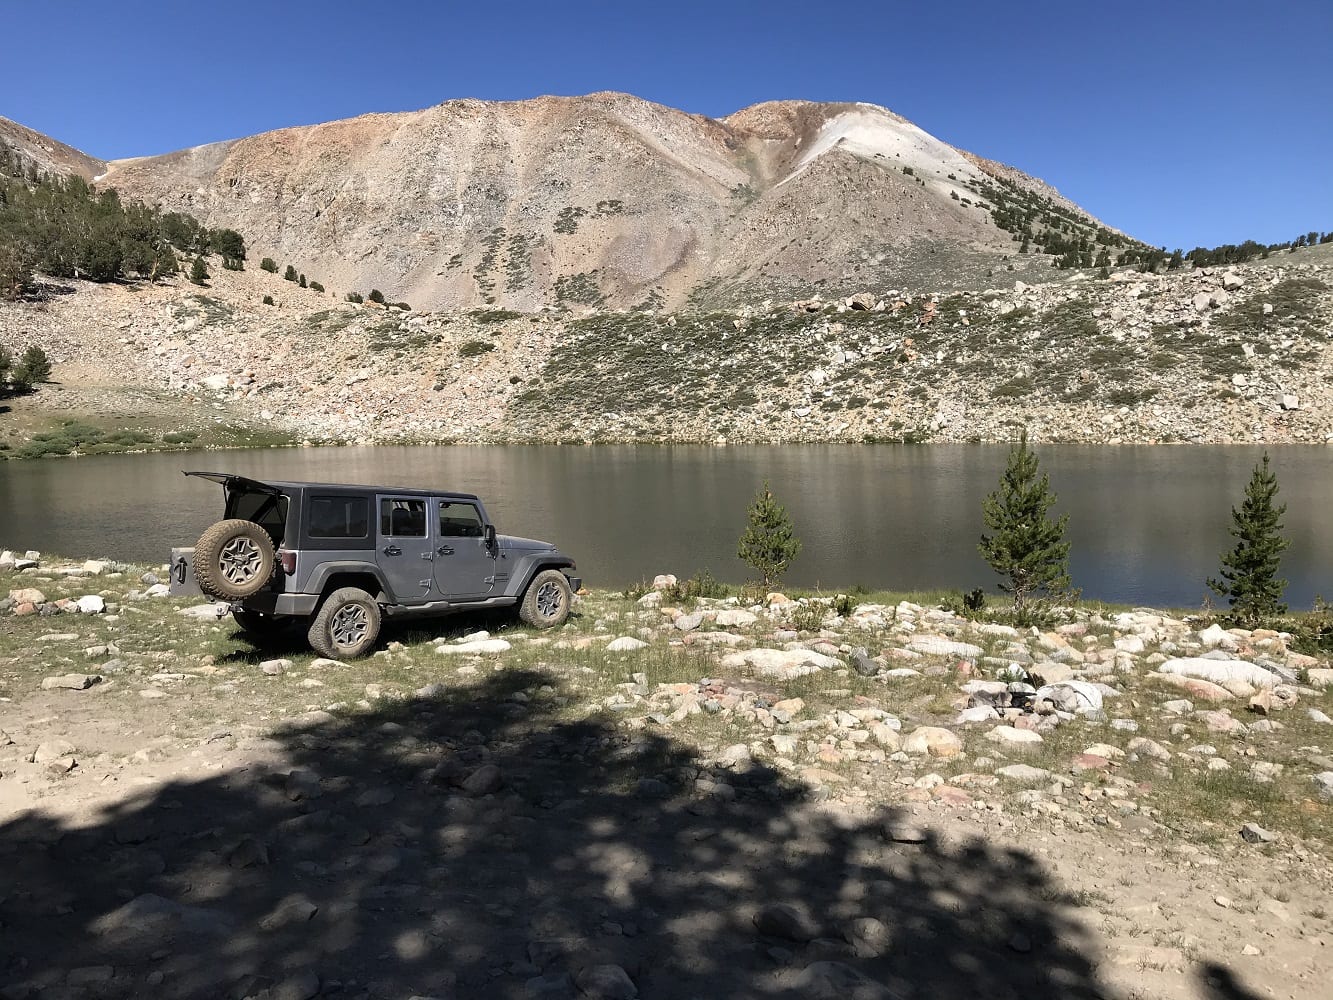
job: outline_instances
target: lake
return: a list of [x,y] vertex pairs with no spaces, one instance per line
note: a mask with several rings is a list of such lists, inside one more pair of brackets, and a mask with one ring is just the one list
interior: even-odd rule
[[[977,554],[982,498],[995,487],[1007,453],[1003,446],[932,445],[928,446],[813,446],[385,447],[292,449],[110,456],[0,463],[0,546],[155,563],[166,561],[171,545],[189,545],[222,512],[219,487],[180,475],[182,469],[231,471],[252,477],[418,486],[479,493],[501,532],[550,539],[576,558],[587,586],[616,588],[666,571],[684,577],[706,566],[721,580],[742,582],[748,571],[734,556],[747,505],[766,478],[789,511],[805,547],[787,577],[794,586],[993,589],[997,579]],[[1059,498],[1055,513],[1070,513],[1071,575],[1086,597],[1156,606],[1199,607],[1223,550],[1229,547],[1230,513],[1263,449],[1243,446],[1040,446],[1037,452]],[[1333,599],[1333,447],[1284,446],[1269,449],[1287,507],[1286,535],[1293,542],[1282,563],[1291,606],[1308,609],[1316,592]]]

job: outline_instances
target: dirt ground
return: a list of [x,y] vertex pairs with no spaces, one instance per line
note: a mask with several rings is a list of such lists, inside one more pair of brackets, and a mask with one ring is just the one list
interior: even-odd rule
[[[1333,963],[1333,873],[1325,840],[1330,806],[1312,799],[1293,803],[1314,825],[1253,845],[1236,832],[1253,813],[1243,805],[1193,824],[1160,809],[1115,810],[1079,777],[1037,795],[998,786],[991,772],[1006,756],[967,734],[961,760],[827,752],[800,764],[762,749],[770,732],[823,736],[823,713],[877,705],[916,725],[936,723],[952,680],[924,676],[894,687],[843,669],[815,677],[719,680],[718,646],[686,643],[627,598],[594,594],[554,636],[515,628],[502,619],[455,619],[424,631],[390,631],[379,655],[348,665],[314,659],[295,633],[275,649],[256,650],[230,620],[184,614],[197,600],[142,599],[141,566],[91,577],[0,573],[0,592],[39,586],[47,599],[103,594],[106,614],[0,614],[0,896],[0,998],[226,997],[717,997],[862,998],[917,997],[1313,998],[1325,996]],[[802,698],[790,722],[756,731],[736,692],[747,690],[771,707]],[[665,693],[691,687],[717,698],[677,720],[653,711]],[[509,651],[457,655],[446,648],[480,627],[506,639]],[[608,653],[610,638],[647,634],[646,648]],[[99,676],[88,688],[42,686],[44,677]],[[1301,754],[1326,754],[1297,727]]]

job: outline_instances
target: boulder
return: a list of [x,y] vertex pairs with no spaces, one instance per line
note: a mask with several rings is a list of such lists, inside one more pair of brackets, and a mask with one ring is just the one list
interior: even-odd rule
[[742,627],[751,625],[758,621],[758,616],[749,611],[738,609],[727,609],[718,612],[715,619],[717,625],[724,627]]
[[924,754],[935,757],[946,758],[955,756],[962,751],[962,742],[958,735],[949,730],[938,727],[922,726],[910,733],[902,742],[902,748],[905,752],[915,754]]
[[1075,713],[1084,713],[1101,711],[1103,707],[1103,697],[1101,691],[1094,684],[1084,681],[1068,680],[1040,687],[1033,696],[1034,705],[1048,700],[1060,711]]
[[721,658],[721,666],[728,669],[749,667],[762,675],[785,680],[813,673],[825,669],[837,669],[845,666],[842,660],[806,649],[778,650],[761,648],[730,653]]
[[982,656],[984,652],[982,647],[967,643],[955,641],[936,636],[918,636],[907,643],[907,649],[926,655],[952,657],[974,660]]
[[1237,680],[1244,681],[1257,687],[1273,687],[1281,678],[1265,668],[1243,660],[1230,660],[1196,657],[1169,659],[1158,667],[1159,673],[1198,678],[1219,684]]
[[66,689],[84,691],[102,681],[101,675],[93,674],[86,674],[72,673],[63,675],[46,677],[41,681],[41,689],[46,690]]
[[1026,729],[1020,729],[1013,726],[999,726],[987,733],[987,739],[999,744],[1017,748],[1024,748],[1042,743],[1043,739],[1037,732]]
[[612,652],[625,652],[638,650],[646,647],[648,643],[637,638],[626,636],[622,636],[613,640],[606,646],[606,650]]

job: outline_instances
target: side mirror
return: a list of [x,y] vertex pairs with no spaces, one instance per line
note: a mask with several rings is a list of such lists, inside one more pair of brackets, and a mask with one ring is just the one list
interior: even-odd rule
[[486,544],[490,549],[496,547],[496,531],[494,525],[488,524],[484,527],[484,536]]

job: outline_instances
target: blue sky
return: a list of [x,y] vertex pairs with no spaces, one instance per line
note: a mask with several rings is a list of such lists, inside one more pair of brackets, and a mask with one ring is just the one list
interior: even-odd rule
[[1333,230],[1333,0],[1165,0],[972,2],[725,2],[508,2],[289,0],[193,4],[138,0],[0,0],[0,113],[104,159],[155,153],[276,128],[381,111],[412,110],[460,97],[499,99],[618,90],[715,118],[769,99],[860,100],[887,106],[943,140],[1039,175],[1103,220],[1152,244],[1188,248],[1252,238],[1273,243],[1312,229]]

